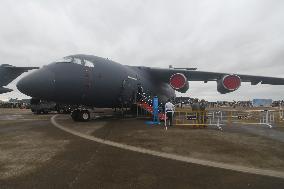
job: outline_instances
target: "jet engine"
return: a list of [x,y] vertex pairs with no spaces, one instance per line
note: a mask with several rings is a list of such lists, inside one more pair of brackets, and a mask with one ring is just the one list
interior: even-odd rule
[[239,76],[235,75],[227,75],[222,78],[223,79],[217,80],[217,91],[222,94],[224,94],[232,92],[238,89],[241,85],[241,80]]
[[181,73],[177,73],[173,74],[170,78],[170,79],[169,83],[171,87],[175,90],[179,92],[184,93],[189,89],[189,86],[188,81],[185,75]]

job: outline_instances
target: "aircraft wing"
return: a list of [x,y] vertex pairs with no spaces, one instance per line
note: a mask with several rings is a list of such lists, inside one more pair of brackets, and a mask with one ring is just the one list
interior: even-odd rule
[[2,64],[1,66],[0,64],[0,86],[5,86],[7,85],[23,73],[33,69],[38,69],[38,67],[17,67],[10,65],[6,64]]
[[169,82],[171,76],[176,73],[181,73],[185,75],[187,77],[188,81],[202,81],[206,82],[211,81],[216,81],[222,79],[224,76],[233,74],[239,76],[242,82],[249,82],[253,85],[256,85],[260,83],[262,84],[279,85],[284,85],[284,78],[272,77],[259,76],[249,75],[245,75],[233,73],[222,73],[214,72],[198,71],[187,69],[175,69],[169,68],[171,69],[155,68],[150,68],[148,67],[147,69],[153,76],[165,81],[165,82]]

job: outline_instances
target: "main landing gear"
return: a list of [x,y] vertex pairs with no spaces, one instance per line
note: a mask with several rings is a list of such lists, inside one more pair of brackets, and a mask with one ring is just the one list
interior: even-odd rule
[[78,109],[74,110],[71,114],[72,119],[75,121],[80,122],[78,121],[85,122],[86,122],[90,120],[90,113],[89,111],[84,109],[84,110],[83,110]]

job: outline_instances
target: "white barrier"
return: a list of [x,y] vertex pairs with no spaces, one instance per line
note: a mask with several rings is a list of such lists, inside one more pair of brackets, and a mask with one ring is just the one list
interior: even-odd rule
[[[224,125],[230,126],[241,125],[261,125],[266,126],[269,128],[273,128],[274,126],[281,127],[283,117],[280,120],[280,116],[283,116],[283,109],[282,111],[273,110],[261,111],[256,110],[254,111],[215,111],[195,112],[188,110],[183,110],[181,111],[176,111],[174,119],[174,125],[181,126],[193,126],[194,128],[211,126],[216,127],[220,130],[223,130]],[[167,120],[165,120],[165,127],[167,127]]]

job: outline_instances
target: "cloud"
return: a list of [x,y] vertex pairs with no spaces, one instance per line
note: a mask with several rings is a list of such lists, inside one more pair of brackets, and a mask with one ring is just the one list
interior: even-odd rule
[[[284,27],[282,21],[284,14],[284,2],[275,0],[268,1],[254,0],[242,0],[238,1],[228,0],[203,1],[183,0],[176,1],[124,0],[117,1],[71,0],[54,1],[30,0],[17,1],[13,0],[5,0],[1,2],[0,13],[0,52],[1,62],[21,66],[41,66],[66,55],[79,53],[92,54],[112,59],[123,64],[162,67],[173,65],[177,67],[197,67],[201,70],[220,72],[227,72],[284,77],[283,73]],[[203,84],[192,82],[188,95],[199,96],[212,100],[231,99],[250,99],[254,97],[281,98],[284,91],[283,87],[263,86],[251,86],[244,84],[239,91],[226,95],[217,94],[215,83]],[[19,92],[5,94],[11,97],[21,96]],[[10,86],[15,89],[15,81]]]

